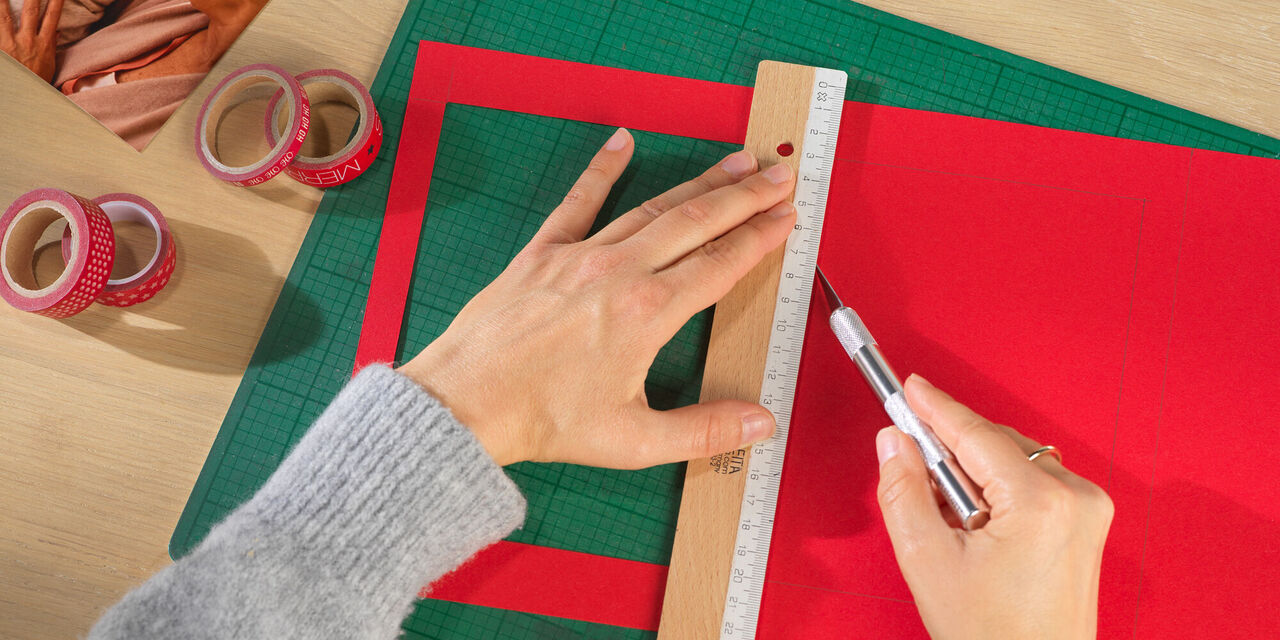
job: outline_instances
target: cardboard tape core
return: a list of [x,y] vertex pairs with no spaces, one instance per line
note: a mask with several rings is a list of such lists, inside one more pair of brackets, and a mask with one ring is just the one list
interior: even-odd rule
[[[296,156],[310,127],[310,109],[309,102],[298,81],[278,67],[267,64],[256,64],[244,67],[227,76],[206,99],[201,109],[196,130],[197,155],[207,170],[220,179],[243,186],[251,186],[268,180],[282,171]],[[217,134],[223,120],[231,108],[247,100],[244,94],[254,87],[263,84],[270,84],[277,88],[276,95],[282,96],[280,108],[287,114],[285,136],[270,140],[271,149],[264,157],[248,165],[231,166],[223,162],[217,151]]]
[[163,248],[162,231],[156,218],[140,205],[129,201],[112,201],[98,203],[111,220],[113,224],[119,222],[147,223],[152,229],[155,237],[155,245],[151,256],[147,263],[135,273],[120,279],[109,279],[107,285],[112,287],[129,285],[135,283],[153,269],[161,257]]
[[[316,105],[325,104],[341,104],[351,108],[357,115],[356,128],[347,135],[346,143],[336,151],[322,157],[310,156],[299,153],[295,161],[322,164],[330,162],[349,154],[359,146],[362,138],[370,125],[370,118],[367,106],[357,97],[360,90],[341,78],[331,76],[320,78],[310,78],[300,81],[306,91],[314,113]],[[288,106],[286,102],[273,97],[268,117],[275,125],[268,140],[274,140],[283,134],[288,120],[282,117],[286,115]]]
[[[310,104],[328,103],[345,105],[356,111],[357,119],[355,127],[338,150],[322,156],[307,156],[300,153],[285,170],[293,179],[306,184],[321,187],[335,186],[349,181],[366,171],[376,158],[382,143],[382,125],[371,96],[367,90],[358,80],[346,73],[335,69],[318,69],[298,75],[296,79],[304,89]],[[268,143],[274,144],[285,131],[282,126],[285,104],[281,98],[284,94],[277,92],[268,105],[265,121],[265,130]]]
[[47,295],[65,282],[73,270],[70,260],[59,276],[50,284],[40,288],[36,279],[34,269],[34,260],[36,244],[49,226],[61,219],[66,219],[70,233],[70,256],[77,256],[75,249],[80,239],[71,212],[62,204],[49,201],[38,201],[27,206],[18,212],[4,235],[0,258],[4,265],[4,278],[16,294],[29,298],[34,298]]
[[[114,229],[122,223],[133,223],[144,224],[151,229],[156,240],[148,262],[127,276],[108,280],[96,301],[111,306],[130,306],[148,300],[166,286],[172,276],[176,263],[176,246],[167,221],[153,203],[139,196],[127,193],[114,193],[101,196],[93,201],[105,214]],[[72,242],[70,235],[64,232],[62,250],[64,260],[70,260]]]
[[[0,273],[0,297],[16,309],[62,319],[75,314],[89,306],[105,287],[114,262],[115,237],[107,215],[93,202],[62,190],[45,188],[23,194],[8,207],[0,218]],[[37,245],[50,226],[61,219],[67,220],[67,228],[63,233],[64,269],[50,284],[41,287],[36,277],[34,261]]]
[[[249,165],[230,166],[222,162],[217,150],[216,136],[223,119],[231,108],[245,99],[244,94],[253,86],[269,83],[284,88],[284,83],[275,79],[269,71],[245,77],[232,83],[221,90],[212,105],[208,114],[201,121],[203,145],[202,150],[215,167],[228,173],[251,173],[263,167],[282,152],[289,142],[288,138],[281,138],[273,146],[268,155]],[[287,109],[291,118],[295,105],[294,99],[286,94],[285,99],[281,101],[282,108]]]

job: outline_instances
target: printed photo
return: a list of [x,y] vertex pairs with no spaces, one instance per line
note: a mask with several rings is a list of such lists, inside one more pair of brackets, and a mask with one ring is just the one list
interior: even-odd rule
[[57,89],[135,148],[141,150],[258,13],[268,0],[0,0],[0,49]]

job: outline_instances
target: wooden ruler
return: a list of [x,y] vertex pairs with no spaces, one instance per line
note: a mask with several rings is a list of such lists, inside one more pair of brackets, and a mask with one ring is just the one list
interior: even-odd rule
[[847,77],[843,72],[765,60],[758,68],[745,145],[758,158],[761,169],[779,163],[789,164],[798,175],[796,195],[797,225],[787,243],[770,254],[716,305],[700,400],[731,398],[761,402],[778,417],[777,435],[751,448],[689,462],[659,629],[660,640],[754,639],[782,465],[825,206]]

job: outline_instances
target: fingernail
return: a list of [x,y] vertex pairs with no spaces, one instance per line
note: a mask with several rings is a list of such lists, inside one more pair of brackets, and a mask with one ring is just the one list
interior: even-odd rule
[[794,206],[789,202],[783,202],[776,205],[767,211],[767,213],[770,217],[777,218],[783,218],[791,215],[794,211]]
[[752,169],[754,164],[751,154],[745,150],[740,150],[728,156],[721,164],[721,168],[735,178],[741,178],[748,174]]
[[933,384],[923,377],[916,373],[912,373],[908,378],[914,378],[919,382],[931,388],[935,388]]
[[628,134],[625,128],[619,128],[610,138],[604,147],[605,150],[614,151],[620,150],[626,146]]
[[763,439],[771,435],[775,422],[771,414],[765,413],[754,413],[742,418],[743,437],[746,443],[753,443]]
[[764,170],[764,175],[772,184],[780,184],[791,179],[792,173],[791,168],[785,164],[777,164]]
[[879,431],[876,437],[876,450],[879,463],[882,467],[889,460],[898,455],[899,451],[900,440],[895,433],[891,431],[897,427],[888,427]]

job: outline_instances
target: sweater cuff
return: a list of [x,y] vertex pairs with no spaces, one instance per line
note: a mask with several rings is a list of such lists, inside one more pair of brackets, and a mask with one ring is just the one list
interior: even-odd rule
[[518,489],[470,432],[448,410],[417,384],[382,364],[366,367],[349,383],[246,507],[259,522],[269,523],[268,530],[287,530],[299,547],[321,555],[339,575],[396,581],[415,591],[522,524],[526,505]]

